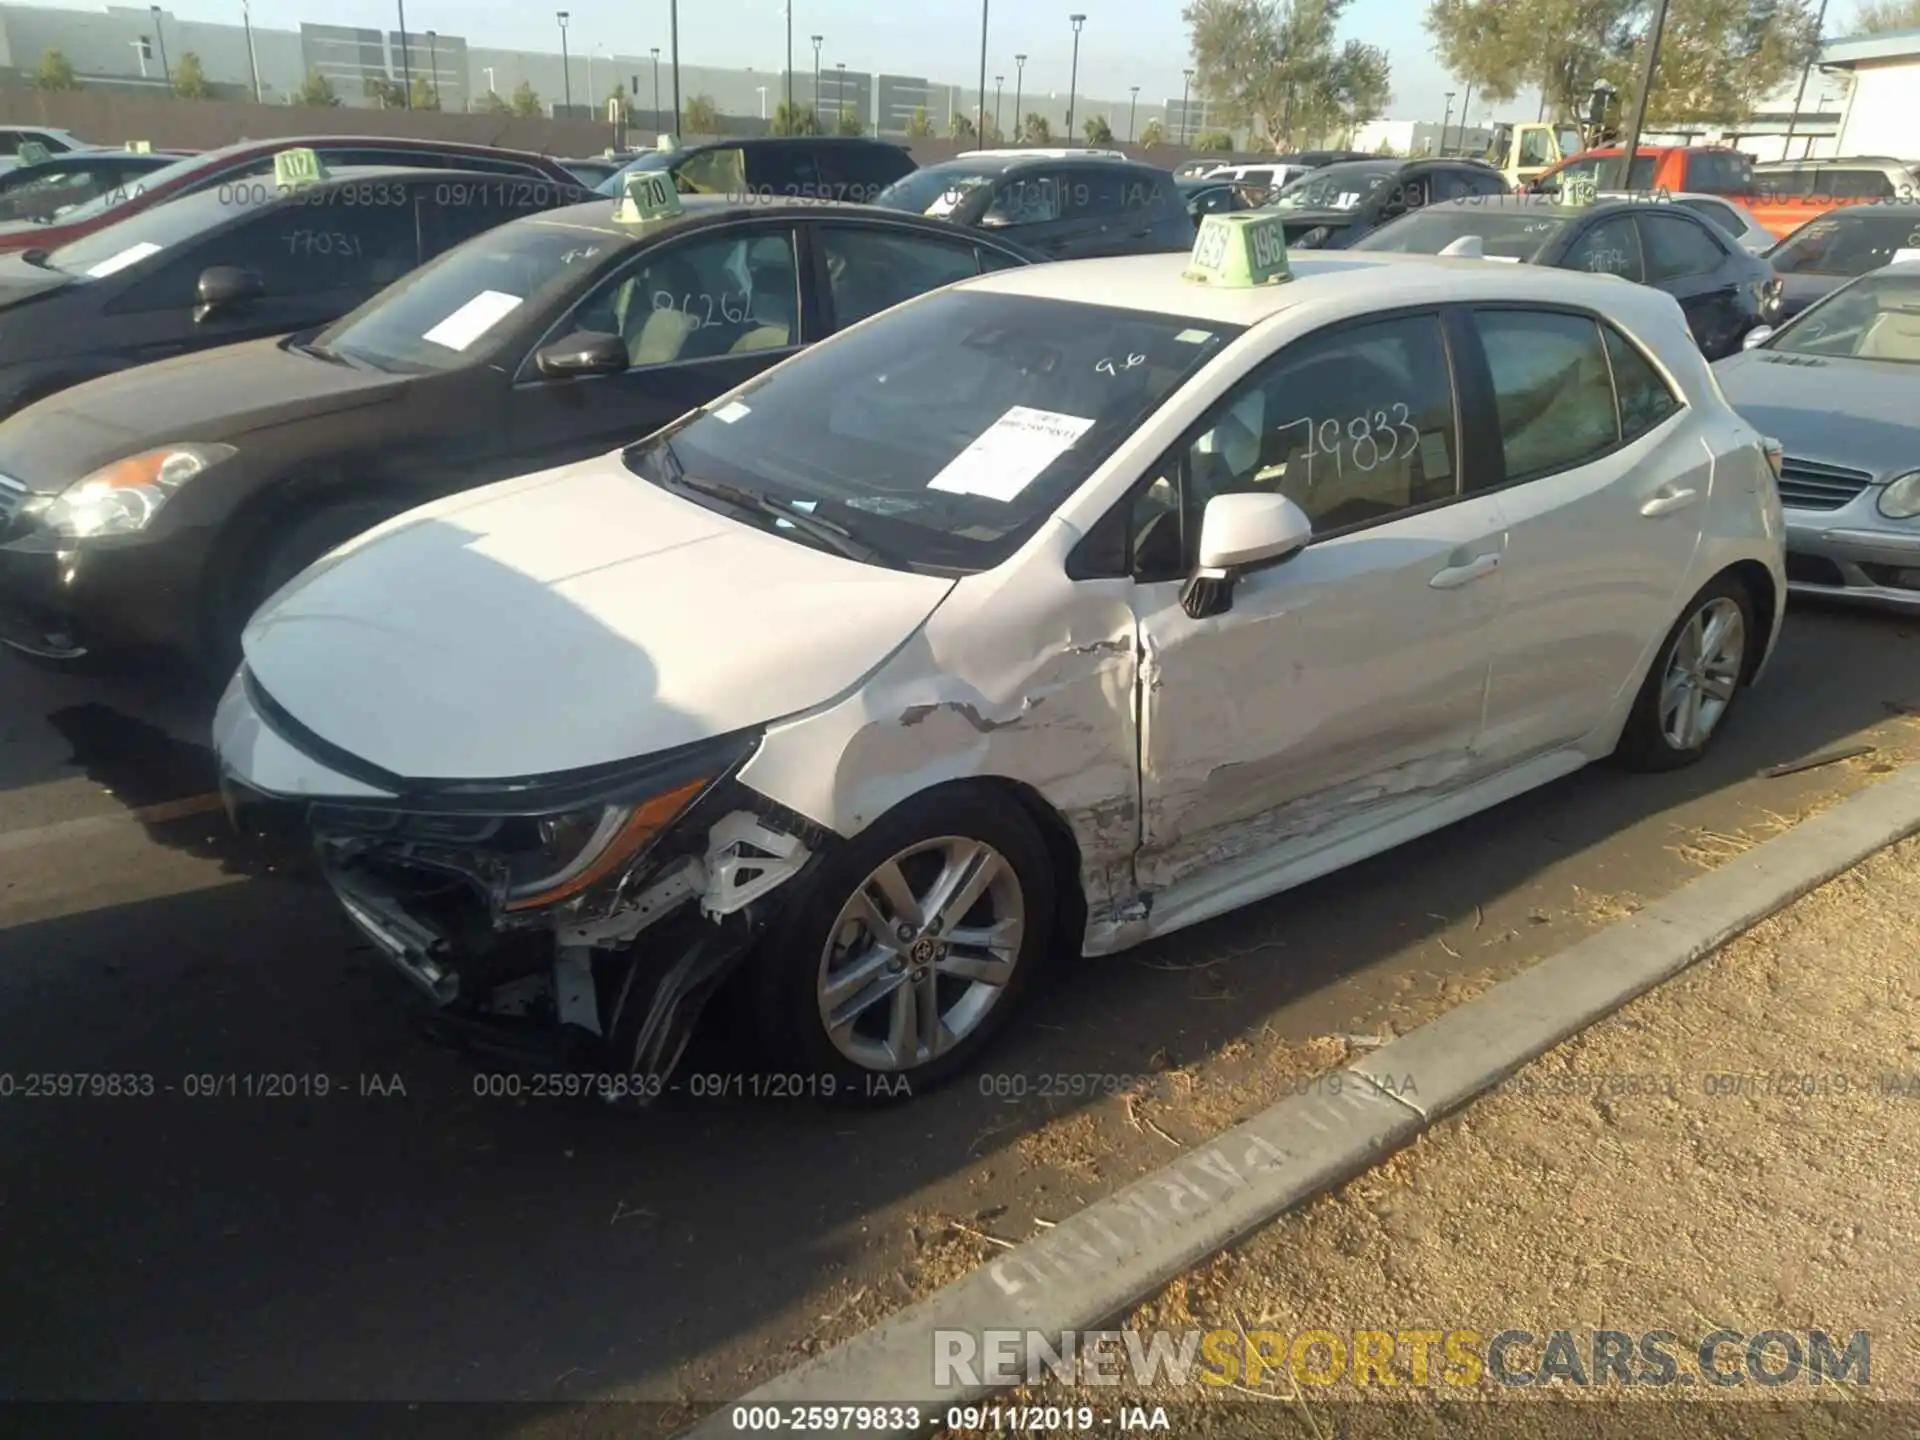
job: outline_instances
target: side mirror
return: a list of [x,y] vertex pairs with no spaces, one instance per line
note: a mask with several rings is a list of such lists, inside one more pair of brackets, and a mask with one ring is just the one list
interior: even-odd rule
[[535,359],[540,375],[552,379],[623,373],[630,368],[630,359],[626,344],[619,336],[603,332],[581,331],[547,346],[537,352]]
[[1285,562],[1301,552],[1311,540],[1312,526],[1308,515],[1294,500],[1276,493],[1243,492],[1216,496],[1209,501],[1202,519],[1197,570],[1181,594],[1182,607],[1191,618],[1202,619],[1230,609],[1233,584],[1243,572]]
[[238,308],[260,297],[265,291],[260,275],[250,270],[231,266],[213,266],[202,272],[196,284],[197,305],[195,319],[200,321],[219,311]]
[[1748,350],[1758,347],[1769,339],[1776,333],[1774,327],[1766,325],[1760,325],[1747,332],[1740,343],[1743,350]]

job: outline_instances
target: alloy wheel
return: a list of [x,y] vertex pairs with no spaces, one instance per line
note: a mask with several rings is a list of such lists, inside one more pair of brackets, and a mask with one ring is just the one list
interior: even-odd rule
[[1660,691],[1660,725],[1667,744],[1677,751],[1692,751],[1706,745],[1736,693],[1744,663],[1747,644],[1745,618],[1738,602],[1722,594],[1706,602],[1682,628],[1669,653]]

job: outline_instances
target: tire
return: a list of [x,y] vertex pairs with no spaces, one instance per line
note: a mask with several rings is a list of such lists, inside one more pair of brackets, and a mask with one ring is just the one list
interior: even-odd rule
[[[1706,752],[1734,706],[1751,668],[1751,648],[1759,637],[1748,588],[1731,575],[1717,577],[1691,599],[1663,641],[1626,722],[1613,758],[1628,769],[1646,773],[1681,769],[1698,761]],[[1683,727],[1671,704],[1663,704],[1676,670],[1689,670],[1695,675],[1704,674],[1713,683],[1704,690],[1693,684],[1680,691],[1682,698],[1694,694],[1705,722]],[[1706,659],[1695,667],[1686,650],[1737,615],[1737,636],[1725,633]]]
[[[931,1090],[967,1069],[998,1033],[1032,985],[1051,941],[1056,899],[1052,865],[1044,840],[1019,802],[986,786],[960,783],[914,798],[892,811],[829,856],[757,948],[742,978],[757,1049],[771,1069],[807,1077],[808,1093],[843,1104],[884,1104]],[[983,934],[990,921],[1018,924],[1017,940],[1000,924],[996,946],[964,945],[944,954],[946,941],[924,926],[908,938],[887,923],[915,914],[888,900],[875,878],[888,867],[910,887],[915,909],[944,882],[964,881],[968,865],[990,864],[991,874],[966,886],[980,896],[965,912],[941,916],[944,931]],[[943,1045],[927,1046],[931,1025],[915,1034],[909,1061],[889,1041],[889,1027],[900,1023],[905,994],[914,998],[913,1018],[923,1018],[928,993],[937,999]],[[835,999],[852,1024],[836,1039],[825,1019]],[[847,990],[847,971],[870,966],[866,984]],[[852,918],[866,895],[867,922]],[[829,992],[829,978],[843,980],[840,995]],[[875,931],[889,928],[893,936],[876,944]]]
[[240,637],[255,611],[285,584],[330,551],[383,521],[392,513],[391,507],[365,500],[328,507],[293,518],[277,536],[272,528],[261,537],[266,543],[257,560],[243,559],[228,583],[223,600],[214,606],[203,650],[203,667],[223,681],[235,671],[241,659]]

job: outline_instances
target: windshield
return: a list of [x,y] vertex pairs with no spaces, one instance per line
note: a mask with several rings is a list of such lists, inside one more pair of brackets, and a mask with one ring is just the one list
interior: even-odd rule
[[524,305],[539,313],[624,245],[622,237],[567,225],[530,221],[485,232],[451,250],[384,291],[316,336],[315,348],[385,370],[412,373],[452,371],[492,352],[505,332],[501,322]]
[[1920,207],[1883,208],[1876,206],[1850,207],[1812,221],[1796,230],[1766,255],[1777,274],[1813,274],[1855,277],[1891,263],[1900,249],[1920,249]]
[[1484,256],[1531,262],[1570,223],[1565,219],[1536,214],[1504,213],[1491,207],[1475,205],[1460,209],[1416,211],[1392,222],[1355,243],[1352,249],[1400,253],[1437,255],[1447,246],[1470,236],[1481,238]]
[[1598,190],[1652,191],[1657,156],[1643,155],[1633,161],[1630,175],[1625,185],[1617,184],[1620,153],[1610,155],[1593,156],[1570,162],[1540,179],[1539,187],[1544,190],[1556,190],[1564,179],[1571,176],[1591,180]]
[[1556,135],[1558,145],[1563,156],[1577,155],[1584,147],[1583,137],[1578,129],[1570,126],[1565,126],[1557,130]]
[[236,185],[184,195],[135,213],[51,252],[46,263],[55,269],[90,278],[102,278],[203,233],[227,220],[272,201],[268,186],[261,185]]
[[633,448],[627,462],[637,473],[663,484],[679,469],[689,481],[732,485],[815,514],[902,563],[964,573],[993,567],[1011,555],[1129,434],[1239,331],[1239,327],[1094,305],[962,289],[914,302],[771,371],[731,400]]
[[1308,173],[1284,187],[1265,208],[1282,210],[1299,209],[1326,209],[1349,210],[1358,208],[1365,200],[1391,181],[1398,172],[1396,167],[1363,164],[1338,164]]
[[137,177],[128,179],[82,205],[76,207],[61,217],[63,222],[87,220],[106,213],[133,198],[184,177],[190,177],[207,168],[207,156],[195,156],[155,169]]
[[669,169],[679,156],[675,153],[654,152],[643,156],[615,171],[594,187],[598,193],[617,198],[623,196],[625,177],[631,174],[653,172]]
[[912,172],[880,191],[872,203],[881,207],[909,213],[943,217],[951,213],[966,195],[982,186],[992,184],[999,171],[971,166],[936,165]]
[[1855,281],[1809,309],[1763,344],[1764,349],[1811,356],[1857,358],[1920,365],[1920,276],[1873,276]]

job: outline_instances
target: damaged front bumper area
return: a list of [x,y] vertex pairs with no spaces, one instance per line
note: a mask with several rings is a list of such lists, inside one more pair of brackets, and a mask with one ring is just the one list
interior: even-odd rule
[[831,835],[738,782],[738,771],[759,745],[759,731],[737,733],[594,771],[486,782],[414,781],[386,774],[330,747],[276,707],[243,670],[221,703],[215,728],[230,812],[246,831],[303,829],[347,918],[427,1004],[437,1033],[521,1067],[601,1073],[607,1098],[649,1098],[665,1087],[707,999],[746,956]]

